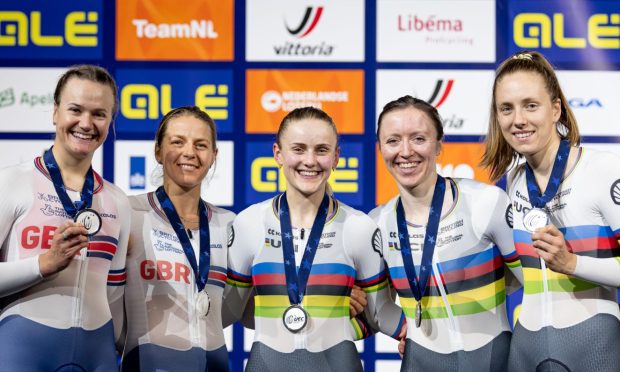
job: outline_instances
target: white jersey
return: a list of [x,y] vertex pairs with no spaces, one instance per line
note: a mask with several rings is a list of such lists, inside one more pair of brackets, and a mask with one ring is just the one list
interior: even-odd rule
[[[463,350],[470,351],[478,349],[489,343],[501,333],[510,330],[505,307],[506,294],[505,281],[505,267],[509,267],[520,282],[523,278],[512,238],[509,198],[501,189],[472,180],[446,178],[451,188],[446,188],[446,193],[452,192],[453,202],[449,210],[443,210],[438,229],[437,241],[432,260],[432,274],[428,281],[426,293],[422,300],[423,320],[420,328],[415,326],[415,310],[417,303],[410,288],[403,263],[396,217],[396,206],[400,196],[395,197],[385,204],[374,209],[370,215],[377,223],[386,238],[383,247],[383,255],[389,268],[391,282],[399,294],[401,304],[408,319],[408,329],[407,338],[429,350],[444,354]],[[408,223],[409,240],[414,264],[419,275],[426,226]]]
[[[312,352],[322,352],[344,341],[351,341],[363,336],[367,330],[360,329],[361,323],[349,317],[349,297],[353,284],[357,284],[367,293],[368,305],[366,310],[369,318],[378,322],[381,331],[392,336],[398,335],[403,319],[402,312],[393,302],[388,293],[386,272],[380,255],[381,237],[376,225],[368,216],[332,199],[333,213],[327,218],[311,269],[305,294],[301,305],[309,313],[309,321],[305,328],[295,334],[286,329],[283,323],[283,313],[291,304],[288,296],[284,270],[280,224],[278,213],[278,197],[251,206],[240,213],[234,221],[231,236],[232,244],[229,249],[229,283],[234,290],[226,294],[226,301],[238,317],[254,286],[255,293],[255,340],[281,353],[290,353],[296,350],[306,350]],[[293,229],[295,249],[295,261],[299,265],[310,232],[303,229]]]
[[[210,300],[210,309],[207,317],[200,317],[194,306],[198,292],[193,271],[181,244],[160,205],[155,193],[151,193],[130,197],[133,212],[132,217],[132,230],[127,267],[128,283],[126,293],[127,333],[124,355],[126,356],[135,349],[150,345],[176,351],[188,351],[194,348],[205,350],[214,350],[225,346],[221,315],[222,299],[227,273],[227,237],[228,225],[234,217],[234,213],[208,204],[210,241],[210,267],[208,279],[205,288]],[[195,257],[199,257],[200,237],[198,229],[191,233],[190,240],[195,252]],[[183,357],[182,353],[175,357]]]
[[[38,256],[50,249],[55,229],[71,218],[65,211],[40,157],[32,162],[6,168],[0,170],[0,233],[2,243],[0,254],[0,329],[5,320],[16,316],[34,327],[43,326],[50,331],[76,329],[90,331],[98,330],[111,322],[110,304],[122,306],[121,300],[125,282],[125,260],[130,221],[129,203],[124,193],[95,173],[95,187],[91,208],[98,211],[102,219],[102,229],[90,239],[88,248],[81,250],[64,270],[46,279],[41,278],[38,263]],[[65,349],[78,348],[83,345],[57,345],[58,340],[48,340],[51,346]],[[74,201],[80,198],[80,192],[67,190],[69,197]],[[42,351],[32,350],[33,360]]]
[[575,165],[567,168],[559,189],[555,196],[546,206],[552,224],[562,232],[569,250],[577,255],[577,265],[573,275],[560,274],[550,270],[533,250],[531,235],[524,227],[523,218],[532,207],[529,201],[524,166],[518,167],[512,175],[509,190],[514,212],[514,240],[524,271],[524,293],[519,323],[528,330],[535,331],[547,326],[566,328],[580,323],[598,314],[609,314],[620,319],[617,301],[617,289],[620,284],[620,211],[620,158],[616,155],[587,148],[579,148]]

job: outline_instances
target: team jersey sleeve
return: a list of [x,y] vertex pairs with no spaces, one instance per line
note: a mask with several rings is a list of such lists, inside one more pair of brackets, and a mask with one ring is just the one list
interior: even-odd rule
[[492,187],[493,193],[490,192],[486,193],[489,198],[487,207],[482,206],[478,212],[485,213],[491,212],[489,222],[486,233],[489,238],[498,248],[502,256],[505,266],[509,268],[512,274],[509,278],[514,278],[519,283],[507,283],[511,288],[520,287],[523,283],[523,274],[520,260],[514,244],[513,231],[513,212],[509,197],[504,191],[496,187]]
[[[10,231],[17,219],[26,212],[25,208],[23,203],[32,199],[32,189],[29,182],[22,180],[14,167],[3,169],[0,173],[0,195],[4,195],[0,200],[0,243],[0,257],[2,261],[0,264],[0,297],[7,296],[33,286],[43,280],[40,274],[38,255],[20,260],[6,260],[9,255],[8,249],[10,245],[9,238]],[[14,186],[19,183],[19,187]]]
[[[356,283],[367,295],[368,304],[364,312],[364,317],[358,318],[352,323],[354,327],[367,328],[365,321],[383,333],[393,338],[397,337],[404,321],[404,315],[401,308],[395,304],[390,294],[388,282],[388,273],[383,258],[383,240],[380,231],[375,223],[368,216],[361,214],[349,216],[345,224],[345,249],[354,260],[356,272]],[[361,330],[357,338],[363,337],[363,330]]]
[[613,287],[620,287],[620,255],[618,246],[620,239],[620,166],[620,157],[610,153],[601,153],[600,158],[591,168],[593,172],[592,184],[594,188],[593,192],[596,197],[594,208],[600,215],[607,225],[599,228],[598,250],[602,252],[609,251],[608,257],[602,258],[578,255],[575,270],[572,275],[598,284]]
[[120,229],[117,249],[108,272],[107,289],[108,300],[112,314],[116,341],[119,342],[121,338],[124,325],[124,300],[123,298],[126,281],[126,264],[129,238],[131,227],[131,220],[132,212],[129,201],[125,194],[118,190],[117,200]]
[[258,208],[254,207],[250,208],[240,213],[229,227],[228,248],[228,259],[227,282],[224,293],[222,313],[222,318],[223,328],[242,318],[247,303],[252,293],[252,278],[251,271],[255,253],[255,247],[265,238],[261,236],[263,225],[258,215]]

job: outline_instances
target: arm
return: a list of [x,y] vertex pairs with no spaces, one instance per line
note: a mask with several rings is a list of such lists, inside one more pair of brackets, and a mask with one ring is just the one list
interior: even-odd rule
[[124,291],[127,277],[126,272],[126,265],[129,241],[129,235],[131,227],[131,219],[132,213],[129,202],[126,196],[123,193],[118,199],[117,203],[118,207],[118,215],[120,227],[119,238],[116,252],[112,261],[108,275],[107,282],[107,295],[114,326],[115,339],[118,345],[122,340],[123,329],[125,325],[124,312]]
[[237,216],[234,221],[229,227],[228,252],[228,273],[227,284],[225,288],[222,309],[222,324],[224,328],[238,320],[242,319],[246,305],[253,291],[251,270],[255,252],[254,247],[262,242],[261,237],[259,233],[262,233],[262,222],[257,229],[257,223],[261,219],[256,217],[257,208],[250,207],[251,209],[244,211]]
[[346,247],[345,248],[354,260],[356,271],[356,284],[366,292],[368,305],[364,313],[366,319],[370,325],[375,327],[388,336],[396,338],[400,335],[404,324],[404,315],[401,308],[395,304],[389,292],[388,277],[383,258],[383,240],[380,232],[375,223],[367,215],[352,215],[345,224]]

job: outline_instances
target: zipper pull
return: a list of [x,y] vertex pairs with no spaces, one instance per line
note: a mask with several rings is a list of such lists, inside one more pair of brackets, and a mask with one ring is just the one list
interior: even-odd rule
[[193,239],[193,235],[190,229],[187,229],[187,232],[190,239]]
[[305,229],[303,228],[301,228],[300,236],[300,240],[303,240],[304,239],[304,235]]

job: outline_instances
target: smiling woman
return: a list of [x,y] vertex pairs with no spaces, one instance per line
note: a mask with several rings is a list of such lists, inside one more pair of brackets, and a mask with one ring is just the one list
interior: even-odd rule
[[56,127],[54,146],[32,162],[3,169],[0,173],[0,194],[7,196],[0,200],[0,297],[0,370],[56,370],[66,368],[80,370],[113,370],[117,368],[113,342],[114,334],[110,308],[122,308],[122,296],[125,280],[125,262],[130,223],[128,201],[124,193],[92,171],[91,162],[94,153],[105,140],[117,107],[116,84],[106,70],[95,66],[84,65],[70,68],[59,80],[55,91],[53,120]]

